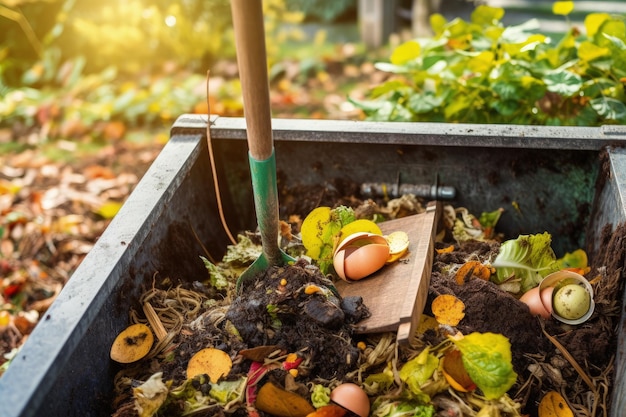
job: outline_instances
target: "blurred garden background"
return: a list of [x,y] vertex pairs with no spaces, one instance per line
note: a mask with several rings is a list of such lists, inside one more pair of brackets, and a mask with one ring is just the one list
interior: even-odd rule
[[[129,194],[168,139],[170,126],[183,113],[243,116],[229,0],[0,0],[0,365],[5,367]],[[621,1],[588,2],[523,0],[263,0],[273,117],[460,123],[501,123],[596,126],[604,124],[626,124],[626,9]]]

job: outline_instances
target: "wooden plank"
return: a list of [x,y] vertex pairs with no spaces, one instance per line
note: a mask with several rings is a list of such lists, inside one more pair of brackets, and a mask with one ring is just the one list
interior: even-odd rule
[[425,304],[430,282],[434,248],[434,236],[442,203],[433,203],[428,204],[427,212],[381,223],[381,229],[385,235],[398,230],[405,231],[409,237],[409,249],[406,255],[397,262],[386,266],[374,274],[364,279],[353,282],[337,281],[336,286],[341,296],[361,296],[372,316],[360,322],[357,329],[357,333],[373,333],[391,331],[398,331],[399,341],[406,342],[413,333]]

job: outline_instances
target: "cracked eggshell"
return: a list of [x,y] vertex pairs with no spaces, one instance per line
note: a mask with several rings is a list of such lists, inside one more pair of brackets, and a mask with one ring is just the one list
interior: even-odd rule
[[553,289],[552,287],[542,289],[538,286],[525,292],[519,300],[523,302],[529,307],[531,314],[540,316],[546,319],[550,318],[552,311],[552,295]]
[[358,280],[370,275],[383,267],[389,257],[390,251],[388,242],[383,236],[375,234],[363,232],[359,232],[349,236],[339,245],[335,252],[333,259],[333,265],[338,276],[345,280]]

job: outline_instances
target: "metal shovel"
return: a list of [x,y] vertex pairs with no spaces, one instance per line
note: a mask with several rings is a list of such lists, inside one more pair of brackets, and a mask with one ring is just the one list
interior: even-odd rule
[[246,123],[250,165],[256,215],[261,236],[263,252],[257,260],[237,279],[237,293],[241,292],[242,286],[246,283],[254,280],[271,266],[284,264],[295,260],[280,249],[278,243],[278,199],[275,154],[273,144],[265,43],[265,36],[261,0],[232,0],[231,3],[238,63],[243,95],[244,115]]

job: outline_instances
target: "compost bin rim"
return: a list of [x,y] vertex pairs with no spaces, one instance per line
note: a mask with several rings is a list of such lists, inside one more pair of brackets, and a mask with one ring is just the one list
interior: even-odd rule
[[[374,122],[368,121],[273,118],[272,124],[275,141],[329,142],[338,143],[356,143],[441,146],[518,148],[572,150],[600,150],[610,146],[621,147],[626,145],[626,126],[616,125],[606,125],[597,127],[516,125],[492,124],[470,124],[415,122]],[[245,119],[241,117],[224,117],[211,115],[211,139],[246,139],[246,130]],[[202,133],[206,131],[207,115],[193,114],[184,114],[177,119],[171,129],[171,135]]]

